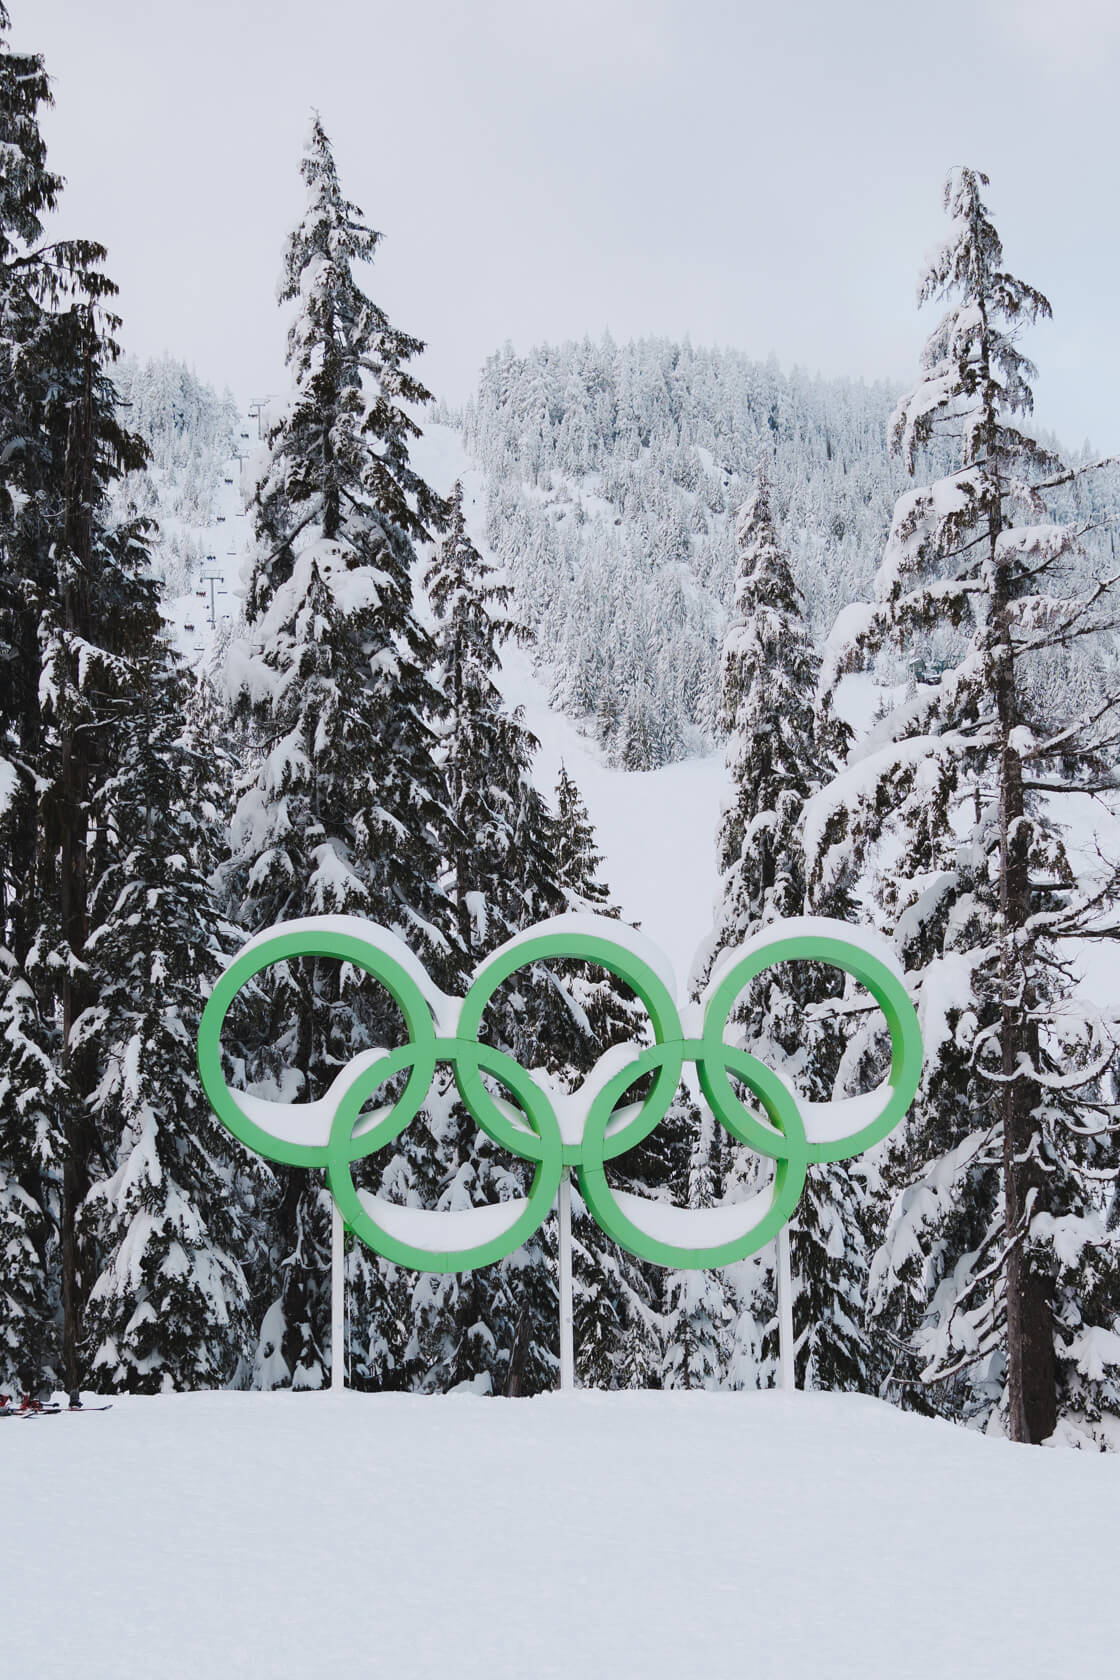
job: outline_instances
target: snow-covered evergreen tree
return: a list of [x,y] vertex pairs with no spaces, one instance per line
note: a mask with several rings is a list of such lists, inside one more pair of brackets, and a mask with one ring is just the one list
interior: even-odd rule
[[[733,620],[726,634],[722,659],[721,716],[731,788],[717,839],[722,884],[712,934],[698,961],[693,983],[700,992],[721,952],[740,944],[779,918],[804,914],[808,908],[800,832],[806,801],[824,778],[831,752],[844,741],[844,730],[834,723],[821,728],[814,707],[819,662],[805,624],[803,601],[772,521],[770,467],[764,460],[738,522],[739,559]],[[867,1258],[860,1217],[860,1180],[845,1162],[812,1168],[791,1229],[798,1380],[806,1387],[850,1388],[868,1386],[868,1352],[861,1327]],[[837,1031],[814,1010],[842,990],[842,976],[820,965],[797,963],[766,970],[736,1007],[732,1023],[738,1041],[769,1065],[779,1067],[811,1101],[831,1099],[842,1046]],[[773,1267],[763,1263],[734,1275],[748,1281],[750,1292],[741,1303],[737,1339],[757,1343],[760,1326],[768,1326],[762,1376],[773,1375],[776,1351]],[[740,1166],[737,1152],[719,1148],[709,1168],[717,1197],[738,1186],[741,1194],[757,1188],[761,1163],[750,1157]],[[811,908],[841,915],[846,907],[842,891],[834,891],[829,902]]]
[[[123,472],[143,461],[144,445],[119,425],[116,393],[108,370],[117,352],[111,334],[117,323],[88,295],[59,314],[53,325],[43,427],[54,446],[40,509],[44,537],[50,535],[48,585],[39,602],[41,741],[38,792],[43,839],[35,887],[42,899],[42,926],[54,933],[54,946],[39,953],[57,987],[55,1006],[61,1025],[64,1155],[60,1204],[64,1371],[68,1386],[79,1381],[82,1315],[91,1278],[89,1256],[83,1253],[77,1219],[97,1153],[88,1106],[98,1079],[92,1043],[75,1032],[80,1016],[98,1002],[92,968],[86,959],[92,893],[102,864],[100,838],[90,816],[99,789],[120,764],[126,738],[121,729],[138,687],[138,666],[159,624],[156,588],[147,568],[146,521],[127,516],[119,522],[108,509],[108,492]],[[105,290],[98,274],[93,290]]]
[[[466,529],[461,483],[450,496],[448,526],[424,579],[436,620],[434,644],[445,704],[435,732],[449,799],[445,883],[456,917],[460,947],[472,967],[518,930],[562,908],[562,898],[552,878],[553,821],[529,777],[536,742],[518,712],[508,713],[494,681],[504,641],[519,633],[506,611],[510,592],[476,548]],[[545,1235],[540,1233],[515,1260],[477,1274],[420,1277],[413,1288],[414,1334],[409,1352],[415,1382],[427,1390],[481,1382],[490,1390],[511,1386],[514,1345],[518,1345],[517,1387],[529,1392],[546,1382],[547,1347],[555,1317]],[[422,1116],[425,1202],[448,1210],[524,1192],[524,1169],[495,1150],[456,1099],[449,1073]],[[525,989],[507,987],[488,1015],[489,1040],[516,1054]]]
[[58,1367],[57,1197],[62,1165],[62,1085],[52,1008],[53,984],[38,961],[44,908],[38,887],[39,779],[44,767],[39,681],[38,607],[50,584],[47,537],[30,504],[42,479],[44,453],[35,422],[42,408],[44,367],[38,357],[50,324],[48,259],[42,249],[43,219],[56,205],[62,182],[47,166],[38,110],[52,101],[44,62],[39,55],[13,53],[8,40],[9,14],[0,3],[0,138],[6,163],[0,174],[0,1023],[0,1267],[0,1384],[8,1386],[25,1363]]
[[[409,466],[408,444],[419,433],[405,406],[430,396],[403,365],[423,346],[394,327],[358,287],[353,267],[372,258],[380,238],[343,197],[330,145],[316,118],[302,164],[308,208],[288,244],[280,299],[297,305],[287,344],[294,394],[269,433],[268,463],[255,502],[255,546],[247,594],[244,638],[230,648],[230,692],[252,731],[252,760],[235,816],[227,881],[232,911],[251,930],[294,916],[335,912],[364,915],[399,932],[443,985],[455,985],[464,970],[451,907],[439,879],[449,816],[430,723],[443,708],[430,674],[434,653],[411,602],[414,546],[445,520],[445,506]],[[391,1043],[400,1023],[377,989],[316,958],[271,978],[262,1043],[250,1049],[250,1069],[259,1084],[290,1064],[313,1095],[359,1047]],[[324,1379],[329,1204],[321,1185],[281,1170],[278,1191],[274,1280],[265,1303],[272,1376],[315,1387]],[[387,1267],[355,1279],[351,1332],[359,1341],[370,1334],[362,1302],[373,1312]],[[390,1380],[386,1365],[368,1380]]]
[[63,1146],[59,1123],[61,1080],[57,1070],[58,1036],[40,1014],[34,991],[9,950],[0,947],[0,1265],[0,1392],[16,1393],[24,1370],[56,1367],[58,1296],[57,1201]]
[[924,275],[920,297],[947,305],[923,352],[921,382],[896,411],[891,438],[911,471],[932,446],[951,453],[951,470],[900,497],[870,606],[848,610],[829,653],[833,671],[888,650],[918,660],[918,676],[811,807],[806,835],[815,880],[825,888],[862,856],[876,865],[881,913],[918,988],[926,1058],[922,1088],[904,1128],[886,1154],[887,1185],[895,1195],[872,1276],[875,1320],[896,1355],[901,1397],[989,1421],[995,1404],[1014,1439],[1040,1441],[1063,1419],[1091,1431],[1099,1412],[1116,1412],[1119,1344],[1104,1196],[1116,1173],[1115,1148],[1096,1115],[1112,1046],[1077,991],[1068,959],[1077,938],[1107,929],[1115,878],[1071,858],[1050,802],[1115,786],[1115,692],[1096,693],[1082,714],[1075,683],[1059,698],[1045,681],[1051,656],[1104,626],[1107,579],[1094,581],[1081,550],[1082,524],[1053,515],[1082,479],[1015,421],[1031,412],[1033,368],[1017,344],[1022,328],[1051,313],[1046,298],[1005,270],[1001,242],[982,198],[987,178],[966,167],[951,174],[944,197],[951,230]]
[[[76,1019],[94,999],[84,951],[88,930],[88,896],[97,874],[97,836],[90,823],[89,802],[115,763],[117,722],[128,701],[134,653],[154,631],[156,613],[142,522],[112,516],[107,497],[122,473],[142,463],[144,446],[121,426],[109,370],[118,352],[112,335],[119,324],[105,305],[116,289],[100,269],[104,249],[88,241],[44,242],[43,218],[55,207],[61,182],[47,168],[37,112],[50,95],[41,58],[12,54],[0,38],[0,123],[5,165],[0,193],[0,480],[0,542],[0,632],[13,682],[0,685],[6,753],[15,769],[4,867],[2,942],[14,958],[13,983],[33,987],[36,1017],[58,1041],[51,1123],[58,1147],[57,1248],[61,1327],[51,1369],[72,1384],[78,1378],[81,1317],[89,1281],[79,1246],[75,1217],[88,1182],[92,1142],[85,1102],[96,1078],[91,1058],[71,1039]],[[30,1068],[36,1058],[17,1057],[12,1066]],[[8,27],[6,10],[0,16],[0,37]]]
[[439,757],[447,782],[455,835],[448,886],[455,905],[461,944],[473,963],[516,931],[563,908],[564,901],[554,879],[555,831],[546,807],[528,776],[538,743],[525,726],[520,710],[508,713],[495,682],[501,647],[511,637],[525,639],[506,611],[512,593],[477,550],[466,532],[460,484],[452,491],[448,530],[424,579],[438,623],[434,644],[443,682],[446,710],[437,727]]
[[[734,1340],[743,1333],[738,1321],[746,1309],[735,1289],[728,1269],[666,1271],[662,1280],[663,1314],[660,1326],[660,1381],[665,1388],[718,1388],[724,1386],[732,1372]],[[722,1189],[717,1125],[710,1111],[678,1096],[670,1117],[688,1128],[691,1140],[681,1193],[683,1203],[693,1209],[713,1207]]]
[[798,833],[804,802],[821,780],[822,767],[814,714],[818,660],[805,624],[803,601],[774,528],[766,463],[759,467],[755,491],[740,513],[737,532],[739,553],[734,616],[723,642],[720,725],[727,738],[726,761],[732,786],[716,841],[722,889],[709,948],[698,968],[695,984],[701,989],[720,950],[741,943],[773,919],[805,912],[805,887]]
[[121,726],[120,767],[97,792],[96,807],[101,832],[99,872],[91,905],[92,930],[86,949],[98,1000],[75,1024],[74,1040],[89,1040],[101,1073],[93,1101],[101,1156],[110,1169],[86,1195],[82,1218],[97,1275],[88,1296],[84,1326],[91,1380],[101,1389],[137,1392],[225,1386],[243,1373],[248,1355],[249,1291],[237,1253],[247,1249],[230,1160],[233,1145],[208,1108],[194,1069],[194,1049],[204,996],[223,959],[223,933],[211,886],[222,810],[214,801],[214,748],[189,721],[191,690],[164,643],[140,666],[143,684]]
[[603,858],[596,848],[596,840],[587,809],[577,786],[562,762],[556,786],[556,869],[566,895],[568,908],[595,913],[609,913],[609,887],[598,877]]

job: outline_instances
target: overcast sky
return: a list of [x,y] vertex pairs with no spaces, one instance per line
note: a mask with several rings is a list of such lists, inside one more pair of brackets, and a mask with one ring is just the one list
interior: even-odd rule
[[831,374],[910,381],[933,315],[914,308],[921,259],[942,234],[941,185],[948,167],[964,161],[990,174],[989,200],[1011,270],[1049,295],[1056,319],[1032,334],[1038,417],[1069,442],[1120,451],[1119,217],[1120,3],[1103,0],[599,0],[10,0],[13,46],[45,53],[57,104],[44,120],[52,165],[68,179],[59,225],[107,244],[130,348],[143,355],[169,350],[244,399],[284,388],[282,319],[274,301],[284,237],[303,207],[298,161],[313,105],[332,139],[345,190],[386,238],[366,286],[396,324],[428,341],[419,375],[454,403],[469,395],[483,359],[508,338],[519,349],[572,336],[684,335]]

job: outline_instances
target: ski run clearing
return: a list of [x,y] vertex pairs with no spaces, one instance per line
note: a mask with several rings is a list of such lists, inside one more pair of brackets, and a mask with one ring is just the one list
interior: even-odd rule
[[572,1676],[585,1680],[1012,1680],[1115,1680],[1120,1639],[1120,1602],[1114,1588],[1120,1460],[1016,1446],[849,1395],[680,1392],[553,1394],[530,1400],[278,1393],[121,1397],[104,1417],[53,1417],[0,1424],[0,1492],[10,1537],[3,1589],[3,1673],[26,1680],[266,1680],[312,1680],[345,1673],[397,1680]]

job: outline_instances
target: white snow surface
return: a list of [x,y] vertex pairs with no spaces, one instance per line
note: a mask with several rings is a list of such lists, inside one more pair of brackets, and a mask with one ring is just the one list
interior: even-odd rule
[[682,1248],[704,1248],[736,1240],[757,1225],[770,1209],[774,1200],[772,1185],[741,1201],[724,1203],[706,1208],[686,1207],[652,1200],[647,1197],[619,1190],[613,1190],[614,1197],[625,1216],[656,1240]]
[[903,1413],[866,1397],[774,1393],[579,1393],[510,1401],[459,1394],[444,1397],[221,1393],[117,1399],[109,1413],[0,1422],[0,1499],[19,1531],[4,1563],[4,1672],[44,1680],[321,1680],[346,1672],[402,1680],[604,1680],[937,1680],[972,1674],[987,1680],[1112,1680],[1120,1641],[1120,1599],[1114,1588],[1120,1459],[1018,1446]]
[[598,939],[613,942],[637,957],[660,979],[674,1002],[677,997],[677,985],[672,966],[666,955],[653,941],[631,926],[612,918],[588,913],[571,912],[546,919],[514,935],[488,957],[477,972],[483,973],[508,953],[541,937],[556,935],[570,936],[577,940]]
[[562,763],[576,784],[586,804],[604,862],[601,874],[610,888],[611,898],[663,953],[676,975],[688,975],[697,946],[710,930],[719,887],[715,841],[728,782],[721,751],[642,773],[607,768],[595,743],[582,735],[571,720],[552,711],[526,651],[507,645],[503,655],[503,691],[509,703],[523,706],[526,723],[542,743],[534,767],[534,781],[552,801]]
[[436,986],[418,957],[396,933],[369,919],[352,915],[326,914],[292,919],[274,924],[244,942],[225,962],[224,971],[246,954],[280,937],[295,934],[330,934],[352,938],[374,946],[396,961],[414,982],[438,1022],[446,1013],[450,1000]]
[[18,775],[14,766],[6,757],[0,756],[0,814],[7,810],[14,798],[18,787]]
[[357,1190],[359,1201],[374,1220],[393,1238],[434,1253],[461,1251],[504,1235],[523,1213],[527,1204],[524,1198],[511,1198],[507,1201],[462,1208],[436,1210],[394,1203],[367,1191]]
[[824,1102],[814,1102],[798,1098],[807,1138],[812,1142],[834,1142],[854,1135],[878,1120],[890,1099],[893,1089],[888,1079],[872,1091]]
[[383,1048],[373,1048],[359,1053],[337,1074],[326,1093],[316,1101],[288,1102],[252,1092],[236,1090],[231,1093],[238,1107],[250,1121],[276,1139],[301,1146],[324,1147],[328,1144],[335,1114],[346,1091],[366,1071],[391,1053]]

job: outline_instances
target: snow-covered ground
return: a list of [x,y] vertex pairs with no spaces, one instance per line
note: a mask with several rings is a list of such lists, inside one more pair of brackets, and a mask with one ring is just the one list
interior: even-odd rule
[[0,1422],[0,1491],[9,1537],[3,1580],[2,1673],[27,1680],[231,1680],[234,1676],[307,1680],[347,1673],[395,1680],[570,1676],[585,1680],[895,1680],[1113,1680],[1120,1648],[1120,1601],[1114,1587],[1120,1460],[1013,1446],[898,1412],[871,1399],[820,1395],[590,1392],[515,1401],[464,1397],[209,1394],[120,1400],[105,1414]]
[[579,732],[570,719],[549,709],[546,694],[525,650],[507,647],[503,661],[503,691],[509,703],[523,706],[527,723],[541,743],[534,770],[535,782],[552,800],[562,761],[584,796],[604,860],[602,874],[627,919],[635,921],[670,959],[682,996],[695,950],[710,927],[717,886],[715,839],[727,778],[721,753],[690,759],[647,772],[629,772],[606,767],[595,744]]

